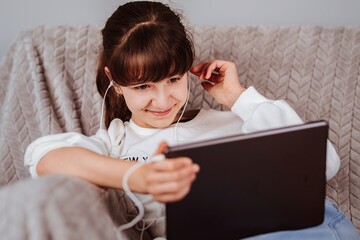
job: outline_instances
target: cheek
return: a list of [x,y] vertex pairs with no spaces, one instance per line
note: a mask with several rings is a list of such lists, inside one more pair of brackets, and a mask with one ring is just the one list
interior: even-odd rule
[[149,102],[148,96],[145,94],[128,93],[124,93],[124,96],[126,104],[130,111],[133,112],[145,108]]
[[187,98],[188,92],[188,87],[186,83],[184,84],[179,88],[175,89],[174,90],[172,95],[178,100],[182,102],[185,102]]

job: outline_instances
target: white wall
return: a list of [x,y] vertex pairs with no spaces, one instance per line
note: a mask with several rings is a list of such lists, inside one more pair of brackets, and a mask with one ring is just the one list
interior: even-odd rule
[[[321,25],[325,26],[346,25],[360,25],[360,0],[172,0],[171,5],[183,11],[185,17],[189,23],[203,25],[211,24],[226,25],[233,25],[237,24],[246,25],[253,25],[257,24],[266,25]],[[0,0],[0,57],[3,56],[10,45],[22,30],[31,28],[41,24],[49,25],[70,24],[76,25],[89,24],[96,24],[103,25],[108,16],[115,10],[118,5],[128,1],[122,0],[63,0],[59,1],[43,0]],[[163,0],[164,3],[169,1]]]

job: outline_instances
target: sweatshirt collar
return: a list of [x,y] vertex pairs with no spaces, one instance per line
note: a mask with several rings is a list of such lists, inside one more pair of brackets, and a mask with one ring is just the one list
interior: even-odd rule
[[131,118],[128,123],[128,126],[135,132],[140,135],[147,136],[151,135],[157,132],[162,129],[154,128],[147,128],[141,127],[135,123]]

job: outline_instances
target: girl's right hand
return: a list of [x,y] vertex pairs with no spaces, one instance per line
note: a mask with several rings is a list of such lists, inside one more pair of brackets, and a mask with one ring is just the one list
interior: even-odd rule
[[207,80],[213,83],[211,84],[205,81],[201,83],[205,90],[209,92],[219,103],[231,108],[235,102],[241,94],[245,89],[240,83],[235,63],[227,61],[217,60],[212,60],[214,61],[204,62],[199,64],[191,68],[190,72],[197,76],[201,80]]
[[[191,159],[186,157],[179,157],[177,158],[167,159],[146,164],[134,172],[133,176],[130,177],[129,181],[129,185],[132,190],[151,194],[156,201],[161,202],[170,202],[177,201],[183,198],[190,190],[192,182],[196,179],[196,174],[199,170],[199,166],[193,163]],[[168,145],[164,142],[159,145],[155,155],[161,154],[163,150]]]

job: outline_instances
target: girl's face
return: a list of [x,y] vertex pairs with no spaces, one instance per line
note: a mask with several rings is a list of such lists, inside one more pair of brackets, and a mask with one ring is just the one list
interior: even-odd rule
[[166,78],[157,83],[151,82],[143,84],[126,87],[121,86],[119,87],[125,99],[127,106],[132,113],[131,119],[139,126],[147,128],[163,128],[167,127],[175,121],[180,109],[186,102],[188,92],[187,83],[188,85],[187,74],[181,75],[176,75],[169,78]]

